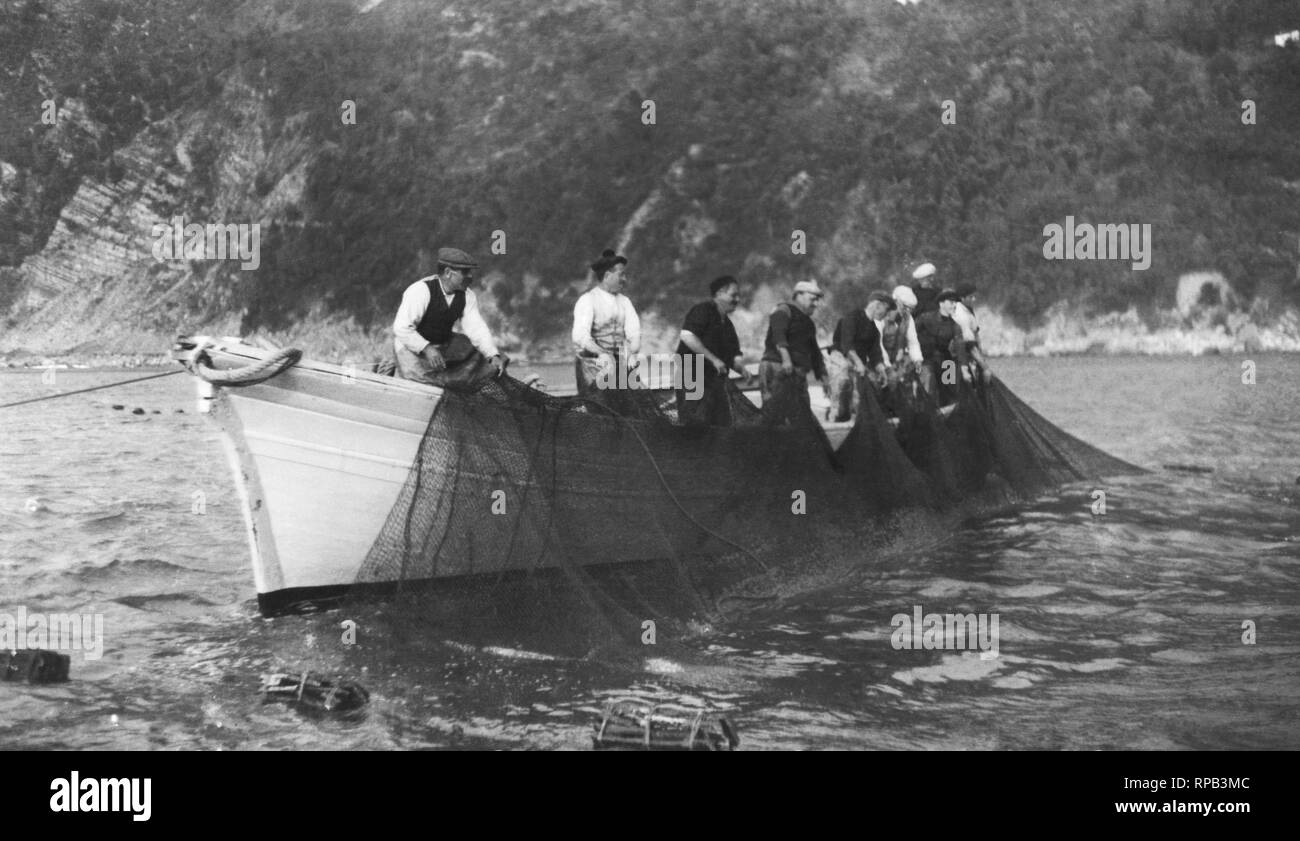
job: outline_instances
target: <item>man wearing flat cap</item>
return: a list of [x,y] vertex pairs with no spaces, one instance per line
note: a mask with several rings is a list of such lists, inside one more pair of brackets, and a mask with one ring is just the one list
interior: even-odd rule
[[837,325],[833,335],[834,344],[847,360],[848,364],[830,387],[836,411],[835,421],[848,420],[854,405],[855,384],[867,380],[878,389],[883,388],[891,379],[892,363],[884,348],[883,337],[887,317],[895,307],[893,297],[882,291],[873,291],[864,307],[853,311],[843,317]]
[[404,292],[394,323],[397,371],[403,378],[439,386],[473,383],[484,377],[499,375],[505,368],[506,360],[496,347],[489,329],[480,312],[475,293],[468,288],[477,264],[466,252],[455,248],[442,248],[438,250],[435,274],[412,283]]
[[760,384],[765,422],[775,425],[791,422],[798,424],[811,415],[811,403],[808,391],[807,376],[810,371],[829,389],[825,365],[817,339],[815,325],[811,317],[824,296],[815,280],[796,282],[791,302],[777,304],[770,317],[764,352],[760,362]]
[[955,290],[945,289],[937,297],[938,310],[932,310],[917,317],[916,322],[918,338],[925,364],[930,371],[926,385],[935,388],[941,405],[947,405],[957,400],[959,368],[966,363],[965,347],[961,339],[960,329],[951,317],[959,297]]
[[590,266],[597,285],[579,297],[575,305],[572,338],[576,353],[575,376],[579,395],[597,394],[601,390],[627,382],[628,372],[637,367],[637,355],[640,351],[641,333],[639,318],[628,297],[623,293],[627,258],[608,249]]

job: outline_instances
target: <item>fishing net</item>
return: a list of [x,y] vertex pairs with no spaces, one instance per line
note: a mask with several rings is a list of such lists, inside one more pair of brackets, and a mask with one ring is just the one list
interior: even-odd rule
[[941,511],[1026,498],[1062,482],[1137,470],[1064,433],[1027,407],[998,381],[960,385],[957,406],[943,409],[912,379],[887,392],[888,414],[873,387],[861,382],[855,424],[837,449],[809,410],[780,426],[728,382],[732,427],[679,426],[672,392],[626,390],[587,397],[556,397],[504,375],[469,389],[447,390],[429,423],[408,479],[357,579],[357,593],[375,587],[398,590],[397,603],[423,619],[438,616],[464,630],[474,624],[524,621],[531,635],[541,625],[570,626],[581,617],[588,635],[636,640],[647,621],[712,613],[740,581],[798,567],[808,558],[870,545],[863,537],[883,534],[891,513],[905,510]]

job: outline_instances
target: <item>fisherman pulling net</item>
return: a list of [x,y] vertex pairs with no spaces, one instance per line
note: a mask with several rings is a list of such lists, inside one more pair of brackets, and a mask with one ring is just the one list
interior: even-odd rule
[[[710,284],[711,299],[692,308],[682,328],[678,359],[702,372],[697,393],[624,386],[639,365],[640,321],[625,291],[627,259],[609,249],[591,265],[594,286],[576,303],[573,336],[577,396],[551,397],[501,373],[505,366],[465,286],[477,264],[464,251],[442,249],[437,274],[411,285],[394,325],[402,375],[444,387],[405,485],[357,577],[358,590],[395,582],[422,619],[464,600],[444,598],[451,588],[489,588],[456,623],[492,615],[520,619],[599,617],[598,635],[635,638],[645,618],[710,613],[733,584],[794,569],[814,557],[856,558],[879,544],[892,514],[904,509],[972,513],[1073,480],[1133,469],[1053,427],[1018,400],[983,365],[975,322],[953,320],[961,294],[931,289],[932,265],[917,270],[920,289],[875,293],[865,309],[846,315],[836,341],[853,367],[841,366],[836,408],[856,419],[837,449],[811,411],[807,385],[812,374],[832,388],[812,317],[824,295],[815,281],[800,281],[771,315],[759,372],[763,406],[759,410],[726,376],[741,369],[739,341],[728,317],[739,301],[736,279],[724,276]],[[464,364],[453,364],[456,342],[476,348]],[[430,584],[436,598],[421,599]]]
[[599,618],[600,632],[635,639],[645,618],[711,613],[729,586],[820,552],[833,537],[874,532],[898,509],[997,506],[1072,480],[1136,470],[1063,432],[1030,410],[995,378],[987,385],[961,383],[956,409],[945,413],[922,388],[900,403],[896,421],[886,416],[870,387],[860,388],[856,422],[837,451],[810,411],[779,427],[729,382],[726,387],[734,424],[730,427],[679,426],[670,393],[623,391],[614,402],[599,395],[554,398],[504,375],[470,387],[449,389],[431,419],[405,486],[358,577],[358,585],[397,580],[401,592],[419,597],[417,611],[440,611],[450,588],[475,584],[488,590],[473,603],[512,617],[569,621],[576,610]]

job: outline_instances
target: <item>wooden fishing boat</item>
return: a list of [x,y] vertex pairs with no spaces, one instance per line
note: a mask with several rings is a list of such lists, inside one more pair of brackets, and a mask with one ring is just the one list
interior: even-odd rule
[[[324,362],[302,359],[285,351],[254,346],[236,338],[180,340],[174,355],[195,373],[201,408],[218,421],[246,526],[259,605],[264,613],[277,613],[287,605],[337,596],[354,584],[363,563],[403,489],[433,413],[444,393],[441,388]],[[654,548],[623,544],[592,553],[604,562],[635,561]],[[848,434],[851,423],[825,423],[831,445],[838,446]],[[490,566],[474,569],[476,574],[510,572]],[[202,368],[195,368],[196,351],[202,347]],[[815,400],[824,401],[819,388],[811,390]],[[628,487],[628,496],[649,491]]]

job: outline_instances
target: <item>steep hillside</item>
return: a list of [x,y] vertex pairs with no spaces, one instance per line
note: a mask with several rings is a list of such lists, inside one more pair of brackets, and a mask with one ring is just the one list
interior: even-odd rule
[[[209,3],[190,0],[29,1],[4,5],[0,25],[0,351],[140,352],[177,331],[275,331],[323,354],[378,347],[402,288],[426,270],[438,245],[455,244],[480,256],[485,303],[497,328],[534,356],[561,351],[574,299],[586,286],[585,263],[612,244],[632,258],[633,298],[665,337],[713,275],[737,273],[750,291],[744,326],[757,332],[763,313],[793,280],[814,276],[833,291],[827,318],[928,259],[943,267],[948,282],[975,281],[1012,336],[1037,326],[1131,311],[1137,325],[1169,328],[1178,277],[1199,270],[1223,272],[1243,303],[1232,330],[1253,319],[1266,331],[1300,296],[1300,48],[1274,46],[1272,34],[1300,26],[1300,10],[1276,0],[1249,0],[1215,11],[1194,0],[1105,0],[1065,6],[1053,0],[773,2],[668,0],[441,0]],[[1066,220],[1151,225],[1151,268],[1134,272],[1127,261],[1045,261],[1043,226]],[[228,259],[155,260],[156,227],[175,218],[259,227],[256,269]],[[806,254],[791,250],[795,230],[806,235]],[[47,100],[58,107],[53,126],[42,121]]]

